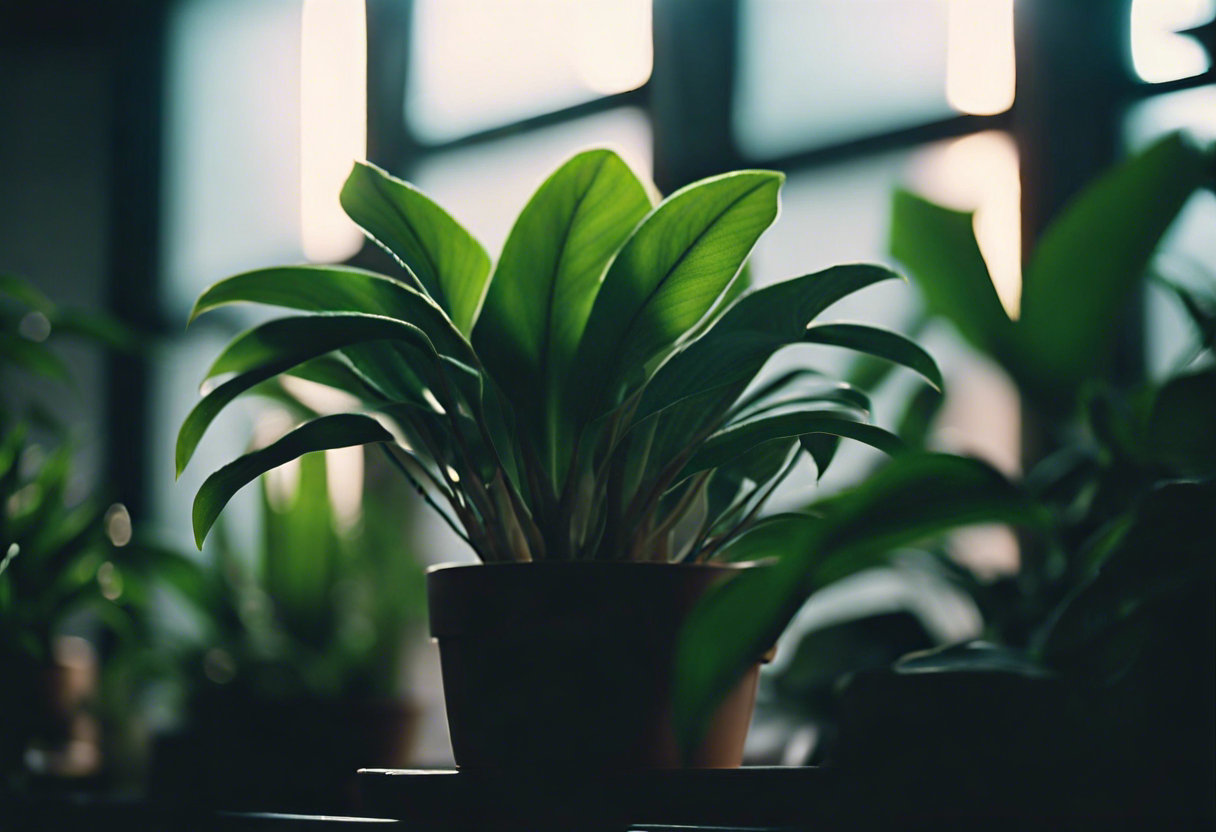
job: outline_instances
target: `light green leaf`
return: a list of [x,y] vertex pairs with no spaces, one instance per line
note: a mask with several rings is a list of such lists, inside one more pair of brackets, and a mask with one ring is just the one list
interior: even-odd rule
[[374,418],[355,414],[339,414],[319,418],[301,426],[267,447],[243,456],[210,475],[200,488],[194,500],[192,515],[196,545],[201,549],[203,541],[224,507],[235,493],[262,474],[285,463],[311,452],[372,443],[393,441],[391,436]]
[[678,653],[673,707],[679,739],[686,748],[696,740],[721,697],[733,687],[743,670],[769,649],[808,596],[821,587],[880,562],[891,550],[958,527],[984,522],[1043,524],[1050,520],[1043,509],[991,467],[976,460],[940,454],[908,454],[895,459],[857,489],[811,506],[817,516],[787,515],[743,537],[727,550],[731,559],[777,558],[775,565],[746,572],[708,596],[690,616]]
[[876,327],[850,323],[834,323],[809,326],[803,338],[804,342],[840,347],[871,355],[914,370],[940,392],[944,386],[941,373],[933,357],[914,342],[899,333]]
[[898,279],[898,275],[883,267],[868,265],[846,265],[765,287],[742,297],[705,335],[678,351],[661,366],[647,385],[635,418],[642,419],[688,397],[707,391],[732,387],[739,381],[750,381],[778,349],[805,339],[808,324],[833,303],[865,287],[884,280]]
[[542,459],[548,464],[550,479],[557,480],[560,385],[568,373],[608,262],[653,205],[644,186],[614,151],[599,149],[580,153],[563,165],[544,182],[520,215],[505,244],[474,332],[474,342],[489,372],[509,394],[516,411],[531,420]]
[[1131,292],[1142,280],[1157,245],[1192,193],[1211,175],[1212,155],[1199,149],[1180,134],[1173,134],[1099,178],[1079,195],[1050,226],[1036,248],[1025,271],[1019,327],[1023,358],[1035,378],[1055,389],[1072,387],[1108,369],[1117,327],[1112,326],[1127,305]]
[[364,229],[370,238],[397,258],[419,284],[448,314],[459,330],[466,335],[471,332],[490,272],[490,260],[483,247],[450,215],[415,187],[366,162],[357,161],[340,194],[342,207],[354,222]]
[[884,429],[857,421],[845,411],[814,409],[765,416],[729,426],[708,439],[683,470],[681,477],[687,477],[699,471],[717,467],[746,453],[757,446],[776,439],[798,437],[810,434],[823,434],[853,439],[876,448],[892,456],[902,453],[906,448],[900,439]]
[[571,384],[582,394],[574,407],[583,425],[616,405],[623,384],[633,382],[647,360],[679,339],[707,314],[738,272],[760,236],[778,216],[778,194],[784,175],[763,171],[743,171],[705,179],[672,194],[644,220],[610,266],[593,307],[576,357]]

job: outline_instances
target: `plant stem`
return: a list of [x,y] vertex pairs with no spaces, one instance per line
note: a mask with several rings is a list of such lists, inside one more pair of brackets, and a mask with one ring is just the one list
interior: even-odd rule
[[381,447],[385,455],[389,460],[407,479],[426,503],[430,507],[443,519],[456,535],[472,548],[482,559],[486,559],[484,554],[442,509],[431,497],[427,491],[409,471],[406,467],[385,444],[381,443]]

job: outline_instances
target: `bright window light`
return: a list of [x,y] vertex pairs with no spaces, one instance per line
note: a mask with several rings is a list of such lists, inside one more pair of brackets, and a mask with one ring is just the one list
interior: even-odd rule
[[1161,83],[1199,75],[1209,68],[1210,60],[1199,43],[1177,32],[1209,22],[1216,14],[1216,0],[1134,0],[1131,13],[1131,44],[1134,69],[1141,79],[1150,83]]
[[955,139],[941,151],[930,154],[915,172],[915,186],[930,198],[956,209],[975,212],[974,225],[977,240],[999,298],[1010,318],[1019,317],[1022,282],[1021,221],[1021,189],[1016,145],[1008,134],[996,130]]
[[949,16],[947,70],[947,97],[950,105],[961,112],[976,115],[992,115],[1006,111],[1013,105],[1015,93],[1015,64],[1013,0],[950,0]]
[[364,0],[304,0],[302,27],[301,81],[301,227],[304,255],[313,262],[338,262],[358,252],[363,239],[359,230],[345,215],[339,203],[339,192],[355,160],[366,155],[366,24]]
[[405,114],[413,132],[426,142],[441,142],[638,87],[648,80],[652,67],[651,0],[415,0]]

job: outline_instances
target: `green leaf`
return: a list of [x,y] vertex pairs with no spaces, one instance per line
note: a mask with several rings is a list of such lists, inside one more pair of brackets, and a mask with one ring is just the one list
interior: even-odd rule
[[896,432],[909,447],[919,450],[925,449],[933,425],[944,403],[945,399],[941,392],[927,384],[920,384],[909,399],[899,422]]
[[179,475],[189,461],[207,428],[224,407],[245,391],[304,362],[342,347],[381,340],[397,340],[419,348],[425,353],[434,351],[424,333],[415,326],[390,318],[355,314],[330,314],[284,318],[269,322],[247,332],[233,341],[212,366],[207,377],[233,371],[240,374],[214,389],[199,402],[184,421],[179,431],[176,449],[176,468]]
[[1200,483],[1176,482],[1161,486],[1141,500],[1114,550],[1107,556],[1097,574],[1071,594],[1056,611],[1041,641],[1040,652],[1053,666],[1064,668],[1082,660],[1092,645],[1128,619],[1145,611],[1152,603],[1167,602],[1172,593],[1193,588],[1200,580],[1210,582],[1216,575],[1216,561],[1212,554],[1211,536],[1212,518],[1216,516],[1216,481],[1210,480]]
[[644,186],[614,151],[599,149],[580,153],[564,164],[543,183],[517,220],[505,244],[474,332],[475,345],[491,374],[509,394],[514,407],[534,422],[540,452],[550,467],[550,478],[557,480],[560,384],[567,376],[608,262],[653,205]]
[[340,194],[342,207],[354,222],[364,229],[370,238],[397,258],[419,284],[448,314],[458,329],[467,336],[471,332],[490,272],[490,260],[483,247],[450,215],[415,187],[366,162],[357,161]]
[[1145,275],[1149,262],[1161,239],[1192,193],[1205,181],[1212,157],[1175,133],[1099,178],[1079,195],[1050,226],[1036,248],[1025,271],[1019,327],[1023,358],[1034,377],[1055,388],[1071,387],[1108,370],[1116,331],[1111,322],[1118,320],[1132,292]]
[[374,418],[355,414],[340,414],[318,418],[301,426],[267,447],[245,455],[215,472],[204,482],[195,498],[192,515],[196,543],[200,549],[209,531],[222,510],[234,494],[247,484],[266,472],[310,452],[374,443],[393,441],[391,436]]
[[999,299],[975,237],[972,214],[943,208],[906,191],[896,190],[893,199],[890,244],[891,254],[904,265],[920,289],[930,311],[949,320],[963,337],[982,350],[999,357],[1005,355],[1012,325]]
[[40,311],[49,316],[55,309],[55,305],[44,295],[25,280],[12,274],[0,272],[0,294],[7,295],[33,310]]
[[809,326],[803,338],[803,342],[841,347],[878,357],[913,370],[918,373],[940,393],[944,385],[939,368],[930,354],[905,336],[889,330],[865,325],[849,323],[833,323]]
[[810,507],[820,516],[785,515],[733,543],[725,554],[738,561],[777,557],[775,565],[747,571],[708,596],[690,615],[677,656],[673,707],[678,735],[685,748],[695,742],[721,697],[734,686],[742,671],[769,649],[812,591],[880,562],[891,550],[955,528],[982,522],[1047,523],[1046,511],[991,467],[976,460],[940,454],[907,454],[892,461],[858,488]]
[[1170,380],[1157,395],[1148,424],[1144,449],[1150,458],[1167,464],[1175,471],[1190,475],[1216,474],[1216,368],[1202,371],[1178,376]]
[[785,346],[801,342],[806,337],[808,324],[832,304],[864,287],[899,276],[884,267],[868,265],[846,265],[765,287],[742,297],[705,335],[676,352],[655,374],[646,387],[635,418],[639,420],[684,399],[709,390],[726,389],[741,380],[750,381],[776,351]]
[[9,362],[37,375],[71,385],[73,381],[69,369],[62,359],[42,343],[35,342],[18,335],[0,332],[0,362]]
[[136,355],[147,346],[132,329],[113,317],[99,313],[60,308],[48,316],[53,334],[77,336],[91,340],[118,351]]
[[899,438],[884,429],[857,421],[846,412],[816,409],[767,416],[729,426],[708,439],[684,468],[681,478],[721,465],[746,453],[757,446],[776,439],[798,437],[810,434],[824,434],[853,439],[876,448],[892,456],[900,455],[906,448]]
[[213,284],[200,295],[190,315],[190,323],[206,312],[225,305],[245,302],[317,312],[356,312],[395,318],[418,327],[426,333],[439,353],[467,360],[471,352],[470,347],[441,308],[427,295],[385,275],[346,266],[317,266],[305,265],[261,269],[236,275]]
[[650,358],[679,339],[708,313],[742,266],[760,236],[777,217],[782,174],[762,171],[742,171],[702,180],[672,194],[645,219],[621,249],[609,269],[594,303],[575,361],[571,382],[582,396],[574,405],[579,420],[583,425],[616,405],[623,384],[631,382]]

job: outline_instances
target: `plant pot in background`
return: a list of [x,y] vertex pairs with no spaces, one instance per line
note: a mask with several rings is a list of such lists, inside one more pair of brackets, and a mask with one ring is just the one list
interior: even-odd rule
[[670,700],[674,655],[681,628],[695,603],[713,585],[753,566],[622,562],[540,562],[436,567],[427,574],[431,631],[439,646],[450,735],[456,762],[463,770],[574,767],[581,771],[678,768],[730,768],[739,766],[755,699],[760,663],[750,668],[715,713],[702,744],[681,761],[671,722]]

